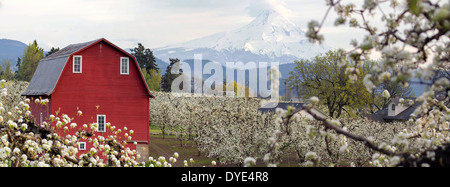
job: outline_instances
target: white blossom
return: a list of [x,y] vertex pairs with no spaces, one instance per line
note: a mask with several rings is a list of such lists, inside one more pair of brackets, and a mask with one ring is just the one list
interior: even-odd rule
[[311,104],[316,105],[318,104],[319,100],[319,98],[315,96],[313,97],[312,97],[309,99],[311,103]]
[[244,161],[244,166],[246,167],[250,167],[256,165],[256,159],[255,159],[251,157],[247,157]]
[[391,97],[389,91],[388,90],[384,90],[382,93],[382,96],[387,99],[389,99]]

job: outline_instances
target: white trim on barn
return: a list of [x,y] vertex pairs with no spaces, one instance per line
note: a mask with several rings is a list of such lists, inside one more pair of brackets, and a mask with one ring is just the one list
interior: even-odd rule
[[[73,73],[82,73],[82,56],[80,55],[74,55],[73,58]],[[78,64],[75,63],[78,62],[76,59],[79,58],[79,66],[79,70],[77,69],[78,67],[76,67]]]
[[120,60],[120,74],[123,75],[129,75],[129,57],[121,57]]
[[78,150],[86,150],[86,142],[78,142]]
[[101,115],[97,115],[97,121],[98,127],[97,132],[106,132],[106,115],[102,114]]

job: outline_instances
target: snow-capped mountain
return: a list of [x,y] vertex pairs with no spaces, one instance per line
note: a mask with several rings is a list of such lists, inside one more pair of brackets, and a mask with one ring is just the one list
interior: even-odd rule
[[292,22],[274,10],[268,10],[263,12],[250,23],[243,27],[232,31],[219,33],[182,43],[176,44],[154,49],[154,55],[159,58],[167,62],[169,58],[178,58],[183,61],[193,59],[195,54],[202,54],[203,59],[221,63],[232,62],[270,62],[291,63],[301,58],[312,58],[320,53],[324,53],[332,48],[322,45],[311,44],[306,37],[304,32]]

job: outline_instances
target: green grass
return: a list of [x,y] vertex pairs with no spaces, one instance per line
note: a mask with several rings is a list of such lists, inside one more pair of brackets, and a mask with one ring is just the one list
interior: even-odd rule
[[[150,156],[154,157],[155,159],[161,156],[165,156],[168,160],[176,151],[179,155],[179,158],[177,159],[177,163],[174,164],[174,166],[179,167],[183,167],[183,161],[185,160],[189,161],[192,157],[194,161],[193,167],[211,166],[211,161],[216,159],[209,158],[202,154],[201,153],[199,157],[199,153],[198,150],[193,142],[193,141],[183,141],[183,147],[181,147],[179,140],[175,136],[171,135],[165,135],[164,140],[162,134],[156,135],[150,135],[150,144],[152,144],[149,148],[150,152]],[[152,148],[152,145],[158,147],[158,149]]]
[[150,130],[150,134],[161,134],[162,132],[159,127],[153,124],[151,124],[149,130],[150,128],[149,132]]
[[179,155],[179,157],[174,165],[174,166],[179,167],[183,167],[183,161],[186,160],[188,161],[192,158],[195,162],[191,165],[189,162],[189,166],[199,167],[206,166],[211,166],[211,162],[216,159],[209,158],[203,154],[198,155],[200,154],[193,140],[183,140],[183,146],[181,146],[180,142],[175,135],[165,134],[164,139],[161,131],[158,126],[152,124],[150,127],[150,144],[149,148],[150,152],[150,156],[154,157],[155,159],[161,156],[165,156],[168,160],[176,151]]

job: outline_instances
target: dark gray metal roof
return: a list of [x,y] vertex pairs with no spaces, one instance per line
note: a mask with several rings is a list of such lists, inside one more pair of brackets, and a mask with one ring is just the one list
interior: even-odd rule
[[26,91],[21,94],[24,96],[35,96],[46,95],[46,96],[50,95],[53,91],[60,76],[65,65],[68,60],[69,56],[58,58],[42,61],[40,61],[38,66],[34,74]]
[[26,91],[22,93],[22,96],[47,96],[51,94],[55,88],[61,74],[70,56],[75,53],[81,50],[102,39],[92,41],[78,44],[74,44],[70,45],[47,57],[42,59],[39,63],[37,68],[34,74]]
[[385,122],[384,116],[385,118],[388,114],[388,108],[384,108],[372,114],[361,114],[365,117],[374,121],[381,122]]
[[262,113],[271,112],[275,112],[277,108],[281,108],[282,109],[287,110],[287,107],[290,106],[295,108],[298,109],[304,106],[306,104],[304,103],[269,103],[263,107],[258,109],[258,111]]
[[65,57],[69,56],[85,48],[94,43],[102,39],[98,39],[96,40],[95,40],[83,43],[76,44],[72,44],[60,50],[45,58],[40,61],[42,61],[54,59],[58,58]]

